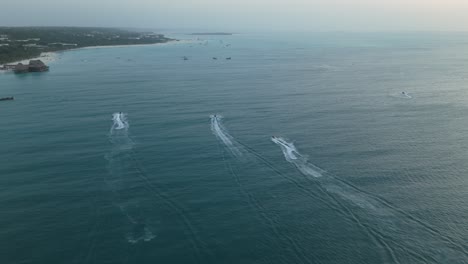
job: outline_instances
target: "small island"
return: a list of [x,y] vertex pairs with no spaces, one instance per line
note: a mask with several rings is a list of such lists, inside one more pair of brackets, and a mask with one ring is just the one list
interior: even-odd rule
[[0,27],[0,65],[38,57],[45,52],[53,52],[86,47],[101,46],[128,45],[154,44],[161,43],[165,43],[174,40],[164,36],[164,35],[152,32],[141,32],[112,28],[94,28],[72,27]]

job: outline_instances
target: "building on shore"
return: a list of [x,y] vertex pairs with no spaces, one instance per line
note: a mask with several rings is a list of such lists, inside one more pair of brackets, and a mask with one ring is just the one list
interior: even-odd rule
[[29,72],[29,65],[25,65],[21,63],[18,63],[13,69],[15,73],[25,73]]
[[29,65],[29,71],[32,72],[44,72],[49,70],[49,67],[46,65],[40,60],[30,60]]
[[30,60],[28,64],[19,63],[15,65],[4,65],[3,69],[8,70],[13,70],[15,74],[16,73],[40,72],[42,72],[49,71],[49,67],[40,60]]

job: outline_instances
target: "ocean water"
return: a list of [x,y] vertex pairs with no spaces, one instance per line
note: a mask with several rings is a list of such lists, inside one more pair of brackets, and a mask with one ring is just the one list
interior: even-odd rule
[[0,101],[0,263],[84,263],[352,263],[468,263],[468,66],[468,35],[452,33],[332,33],[292,34],[239,34],[231,36],[176,36],[185,41],[161,45],[76,50],[60,53],[48,73],[21,75],[0,73],[0,97],[15,96],[15,101]]

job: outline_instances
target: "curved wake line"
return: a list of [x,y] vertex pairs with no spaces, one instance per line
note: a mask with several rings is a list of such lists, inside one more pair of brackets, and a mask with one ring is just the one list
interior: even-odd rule
[[[406,252],[416,258],[426,260],[430,260],[437,263],[437,259],[445,258],[437,253],[419,252],[408,249],[410,245],[403,246],[386,240],[391,233],[385,235],[379,231],[382,227],[378,227],[381,223],[374,227],[368,224],[361,223],[361,217],[363,221],[370,221],[371,219],[364,220],[369,216],[358,216],[349,208],[337,200],[333,196],[337,195],[351,203],[367,211],[364,212],[372,212],[374,216],[380,216],[389,221],[388,226],[384,224],[383,226],[392,229],[396,223],[393,219],[396,214],[404,216],[414,224],[418,225],[421,229],[405,225],[399,226],[402,232],[406,232],[405,236],[412,232],[416,237],[423,236],[428,236],[425,240],[430,241],[436,238],[440,239],[438,242],[440,246],[444,245],[447,252],[451,252],[453,255],[460,254],[464,256],[468,256],[468,254],[462,242],[455,239],[444,234],[431,225],[396,207],[385,199],[361,189],[350,183],[333,175],[328,175],[319,180],[322,189],[330,198],[336,202],[362,227],[382,246],[388,251],[388,255],[396,262],[399,262],[394,250],[390,247],[389,242],[393,243],[398,249]],[[312,164],[307,163],[306,159],[298,152],[293,143],[287,142],[284,138],[272,137],[272,141],[280,147],[286,160],[295,165],[303,175],[309,175],[302,165],[306,164],[307,168],[311,168],[313,173],[319,172],[321,176],[326,172]]]
[[[105,157],[108,161],[109,174],[113,181],[107,183],[116,197],[119,197],[119,187],[125,188],[122,183],[123,176],[128,173],[132,173],[144,184],[143,188],[156,197],[155,201],[162,201],[167,208],[175,212],[179,217],[187,232],[187,238],[193,249],[196,263],[202,263],[203,251],[208,251],[204,245],[203,241],[198,237],[198,233],[191,221],[185,209],[175,201],[174,201],[157,186],[150,181],[133,148],[134,143],[129,134],[128,128],[130,127],[126,114],[119,112],[113,114],[112,123],[109,135],[109,139],[113,146],[111,150]],[[122,206],[122,201],[115,201],[116,205],[121,211],[131,225],[131,230],[125,236],[128,242],[132,244],[143,242],[148,242],[157,237],[145,223],[131,213],[126,206]]]
[[[331,208],[339,210],[339,212],[350,217],[352,221],[353,221],[374,241],[384,248],[384,249],[391,258],[395,264],[399,264],[400,263],[396,257],[392,249],[388,247],[387,243],[377,236],[375,234],[372,230],[367,229],[365,224],[363,224],[355,214],[339,200],[322,188],[324,186],[318,185],[320,190],[329,198],[329,200],[325,199],[316,193],[310,190],[295,179],[284,174],[280,171],[269,161],[260,154],[260,153],[241,142],[238,143],[246,148],[249,152],[255,156],[276,173],[280,176],[284,178],[294,184],[301,191],[308,196],[312,198],[321,200]],[[285,147],[294,148],[293,144],[289,143],[283,139],[276,138],[278,143]],[[316,172],[326,173],[323,170],[311,164],[308,165],[315,169],[315,173]],[[290,149],[282,153],[291,153]],[[297,152],[296,155],[303,156],[295,150]]]
[[133,168],[139,173],[137,175],[141,180],[147,184],[146,187],[154,196],[163,201],[168,208],[172,209],[175,213],[179,215],[183,224],[189,233],[189,241],[192,245],[193,249],[195,250],[195,254],[197,259],[197,263],[204,263],[201,261],[203,248],[206,250],[203,242],[198,236],[197,231],[190,220],[188,216],[189,215],[185,208],[184,208],[175,201],[174,201],[157,186],[150,181],[146,173],[140,164],[140,161],[133,156],[132,158],[136,165],[138,165]]
[[283,240],[288,242],[292,248],[292,252],[299,262],[297,263],[311,263],[306,257],[304,253],[304,249],[300,247],[296,241],[279,230],[277,226],[281,226],[274,218],[269,216],[266,209],[263,206],[244,186],[238,174],[234,170],[230,162],[226,158],[224,150],[221,150],[223,159],[226,169],[230,172],[234,179],[240,191],[248,200],[249,205],[257,212],[260,218],[272,231],[279,239],[280,241]]
[[210,116],[211,122],[211,130],[216,137],[223,143],[234,156],[238,157],[242,156],[242,154],[239,150],[234,144],[234,140],[233,138],[227,131],[223,126],[221,121],[222,117],[218,115],[212,115]]

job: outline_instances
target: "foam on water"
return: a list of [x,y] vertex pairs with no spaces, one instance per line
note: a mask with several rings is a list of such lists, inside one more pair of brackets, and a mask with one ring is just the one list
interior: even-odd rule
[[112,119],[113,123],[110,129],[109,135],[109,139],[113,146],[112,151],[106,156],[113,155],[118,155],[122,153],[122,151],[129,150],[133,148],[134,144],[133,140],[130,138],[128,129],[130,125],[127,119],[127,114],[120,112],[118,113],[114,113]]
[[[314,165],[310,164],[297,150],[293,143],[287,141],[283,138],[272,137],[272,141],[280,147],[286,160],[295,165],[303,175],[318,175],[326,177],[317,177],[316,181],[324,192],[340,206],[342,214],[346,215],[364,230],[383,251],[382,254],[386,255],[392,263],[401,263],[395,251],[400,255],[407,255],[412,258],[424,261],[424,263],[447,263],[449,258],[458,259],[468,256],[468,252],[458,240],[443,235],[437,229],[408,213],[394,206],[382,198],[365,191],[346,181],[327,173]],[[418,238],[419,245],[407,242]],[[436,247],[439,250],[428,250]]]
[[211,122],[211,130],[216,137],[224,144],[231,154],[232,154],[237,157],[243,156],[242,155],[242,154],[238,147],[234,144],[235,141],[232,136],[228,133],[227,129],[223,126],[222,121],[222,116],[216,115],[212,115],[210,116]]
[[[378,207],[373,202],[360,192],[329,174],[324,170],[310,163],[304,155],[300,154],[294,144],[281,137],[273,137],[270,139],[280,147],[286,160],[291,163],[305,176],[312,176],[316,178],[321,178],[320,182],[327,192],[337,195],[343,199],[348,201],[352,204],[364,208],[374,210],[378,210]],[[321,177],[325,175],[326,177]]]
[[125,129],[126,131],[129,127],[129,124],[127,120],[127,115],[124,113],[120,112],[118,113],[114,113],[112,119],[114,123],[113,124],[111,130],[120,130]]
[[286,160],[291,163],[303,174],[307,176],[322,177],[325,171],[312,164],[308,163],[307,158],[300,154],[292,142],[287,142],[284,138],[278,137],[271,137],[271,140],[280,147]]
[[132,244],[135,244],[139,242],[148,242],[150,241],[156,237],[151,231],[148,227],[143,224],[142,224],[136,223],[138,224],[134,224],[134,228],[133,228],[132,232],[128,233],[126,237],[128,242]]

